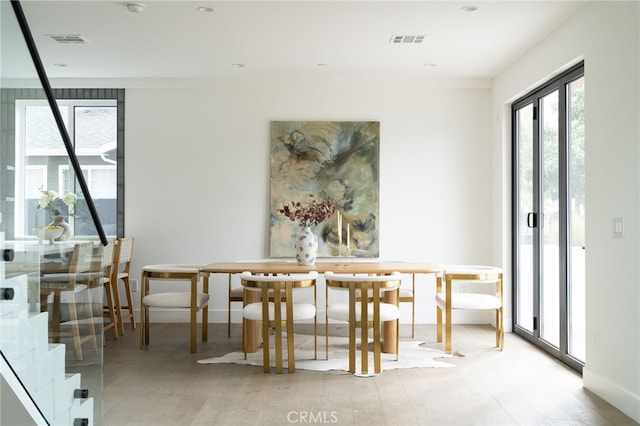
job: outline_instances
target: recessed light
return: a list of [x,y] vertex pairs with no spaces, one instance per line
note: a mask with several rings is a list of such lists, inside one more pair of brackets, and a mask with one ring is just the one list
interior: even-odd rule
[[61,63],[55,63],[53,64],[55,67],[59,67],[62,68],[67,67],[67,64]]
[[474,12],[478,10],[477,6],[472,5],[469,5],[461,7],[461,10],[465,12]]
[[240,63],[236,63],[232,64],[232,67],[237,68],[243,68],[247,65],[246,64]]
[[318,63],[317,66],[320,67],[325,67],[328,65],[325,63]]
[[432,68],[437,66],[437,64],[433,63],[425,63],[424,66],[428,68]]
[[143,4],[133,3],[127,3],[126,6],[127,10],[132,13],[140,13],[143,11],[144,7],[144,5]]
[[196,8],[196,10],[199,12],[206,13],[210,13],[214,11],[214,9],[210,7],[201,6]]

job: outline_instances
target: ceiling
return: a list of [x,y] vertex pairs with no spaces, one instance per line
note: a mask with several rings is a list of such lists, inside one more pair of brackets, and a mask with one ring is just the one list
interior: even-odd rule
[[[381,76],[468,79],[490,79],[540,41],[584,5],[584,1],[299,1],[166,1],[160,0],[130,1],[144,6],[140,12],[129,12],[126,1],[46,1],[22,0],[22,6],[49,78],[153,78],[204,79],[287,76]],[[25,67],[32,68],[27,61],[16,60],[17,54],[7,61],[5,54],[25,50],[14,45],[24,42],[6,34],[13,16],[6,0],[2,0],[3,38],[2,77],[8,78],[20,77]],[[57,44],[48,35],[70,35],[83,37],[87,44]],[[421,43],[391,43],[393,36],[425,36]],[[464,6],[475,6],[475,11],[465,11]],[[209,7],[212,11],[199,11],[197,7]]]

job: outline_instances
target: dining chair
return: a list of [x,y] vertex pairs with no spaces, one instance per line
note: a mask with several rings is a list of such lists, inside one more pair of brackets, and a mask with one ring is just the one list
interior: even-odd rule
[[[241,282],[247,293],[252,292],[258,293],[260,301],[246,304],[243,309],[243,317],[247,320],[262,321],[263,357],[263,368],[265,373],[270,373],[270,348],[269,339],[270,329],[274,329],[275,339],[275,363],[276,373],[283,373],[283,327],[286,331],[288,370],[289,374],[295,372],[294,325],[294,321],[314,319],[314,359],[317,359],[317,330],[316,287],[317,272],[313,271],[303,274],[279,275],[255,275],[247,270],[240,275]],[[294,294],[305,288],[313,288],[313,303],[294,301]],[[246,359],[246,351],[244,343],[243,349]]]
[[[82,345],[86,342],[90,342],[93,349],[97,350],[97,343],[92,304],[90,299],[89,288],[93,278],[91,274],[92,264],[93,242],[75,243],[67,265],[62,266],[62,270],[57,267],[51,273],[47,273],[47,265],[43,265],[40,283],[41,311],[48,311],[49,296],[53,296],[52,309],[50,315],[51,327],[49,337],[54,342],[59,342],[61,337],[71,337],[73,342],[77,360],[83,360]],[[68,312],[68,320],[63,318],[62,305],[66,305]],[[80,328],[86,328],[86,335],[81,336]],[[79,297],[86,297],[85,301],[78,302]],[[62,327],[69,327],[70,331],[62,331]],[[83,319],[78,314],[79,310],[83,312]]]
[[398,298],[399,303],[407,303],[411,305],[411,337],[414,338],[415,336],[415,274],[412,274],[411,288],[401,285],[399,289],[399,300]]
[[104,288],[105,302],[103,305],[103,317],[109,320],[109,323],[103,324],[104,344],[106,346],[106,333],[109,329],[113,329],[113,336],[116,341],[118,338],[118,325],[114,299],[113,284],[111,280],[113,273],[113,264],[115,241],[114,239],[107,239],[107,246],[102,246],[102,273],[100,278],[100,282]]
[[[406,303],[411,305],[411,337],[414,338],[415,336],[415,274],[412,275],[411,287],[402,284],[398,290],[398,304]],[[359,291],[356,291],[356,302],[359,301]],[[370,303],[372,300],[371,291],[369,291],[368,297]]]
[[[345,274],[337,274],[331,271],[324,272],[326,283],[325,301],[326,305],[325,330],[325,337],[326,355],[328,360],[329,333],[328,328],[329,319],[349,322],[349,372],[356,374],[356,333],[360,329],[361,341],[361,374],[368,374],[368,341],[369,329],[373,329],[374,372],[378,375],[381,371],[381,322],[399,320],[399,308],[397,304],[386,303],[382,301],[384,292],[397,290],[401,284],[402,276],[398,271],[387,275]],[[330,303],[329,294],[330,289],[348,292],[348,303]],[[395,352],[397,361],[399,346],[398,333],[396,331]],[[360,298],[359,294],[369,294],[369,298]]]
[[[437,306],[437,341],[442,343],[443,311],[445,315],[445,353],[450,354],[452,342],[452,310],[494,310],[496,327],[496,346],[502,351],[504,347],[503,299],[503,271],[497,267],[477,265],[452,265],[443,267],[444,285],[443,289],[442,279],[437,278],[435,299]],[[462,282],[466,287],[464,292],[454,290],[454,282]],[[484,283],[484,287],[494,285],[490,293],[480,291]],[[469,285],[474,287],[478,290],[468,291]]]
[[[228,273],[228,296],[227,303],[228,321],[227,325],[228,337],[232,336],[231,335],[231,307],[232,303],[239,303],[244,306],[244,289],[241,283],[237,284],[233,280],[234,273]],[[264,260],[253,260],[249,261],[240,261],[243,262],[251,262],[264,263]],[[245,320],[243,316],[242,323],[243,330],[245,326]]]
[[[149,344],[150,328],[150,308],[175,309],[188,309],[190,313],[190,351],[194,354],[197,350],[197,313],[202,311],[202,341],[206,343],[208,335],[208,306],[210,298],[207,282],[203,280],[202,292],[198,292],[198,285],[202,277],[200,271],[201,265],[185,264],[160,264],[143,266],[141,274],[140,335],[140,349]],[[191,284],[189,292],[167,292],[151,293],[150,288],[151,281],[187,281]]]
[[232,278],[233,274],[229,273],[228,276],[228,322],[227,326],[228,336],[229,338],[231,335],[231,304],[239,302],[239,303],[243,303],[244,299],[244,290],[242,286],[234,285],[232,282]]
[[[130,279],[130,270],[133,252],[134,241],[134,237],[118,238],[115,249],[111,282],[116,313],[121,335],[125,334],[124,324],[125,320],[130,320],[131,328],[136,329],[136,323]],[[126,301],[127,305],[122,305],[119,284],[121,280],[123,282]],[[122,313],[124,309],[128,310],[126,314]]]

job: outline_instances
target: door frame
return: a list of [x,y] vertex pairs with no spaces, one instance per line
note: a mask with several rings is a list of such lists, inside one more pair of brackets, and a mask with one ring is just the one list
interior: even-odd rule
[[[569,187],[569,151],[567,117],[567,88],[570,83],[584,75],[584,62],[580,62],[512,103],[511,109],[512,129],[512,204],[511,208],[512,226],[512,305],[513,309],[512,328],[515,333],[557,358],[575,370],[582,372],[584,362],[568,354],[568,295],[570,279],[569,257],[570,243],[568,238],[571,227],[568,195]],[[560,230],[558,243],[560,248],[559,257],[559,331],[560,346],[557,348],[540,337],[541,294],[542,234],[540,225],[543,221],[541,210],[542,195],[541,191],[542,145],[539,115],[541,98],[557,90],[559,95],[558,110],[559,119],[558,128],[558,168],[559,224]],[[533,309],[533,332],[518,324],[519,274],[520,270],[519,261],[519,175],[518,127],[517,116],[518,111],[529,104],[533,104],[533,156],[533,208],[536,220],[533,232],[533,293],[532,297]]]

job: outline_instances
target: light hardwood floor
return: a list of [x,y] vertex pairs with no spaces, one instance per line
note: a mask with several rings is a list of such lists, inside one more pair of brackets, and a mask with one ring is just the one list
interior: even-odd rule
[[[453,335],[453,348],[466,356],[450,360],[456,368],[422,368],[384,371],[381,375],[370,378],[354,377],[345,372],[312,372],[299,370],[292,374],[263,374],[262,367],[225,364],[198,364],[196,360],[240,350],[240,327],[234,327],[231,339],[226,336],[226,324],[211,324],[208,343],[199,343],[197,354],[189,353],[188,324],[151,324],[151,345],[143,351],[139,349],[139,330],[129,330],[116,341],[109,337],[104,352],[104,392],[103,396],[104,426],[146,425],[279,425],[302,424],[377,425],[637,425],[634,421],[583,387],[580,375],[515,335],[506,333],[503,353],[494,348],[494,329],[488,326],[455,325]],[[416,338],[435,348],[442,347],[435,342],[435,325],[416,325]],[[408,340],[408,328],[401,328],[401,338]],[[344,328],[336,327],[335,334],[343,334]]]

